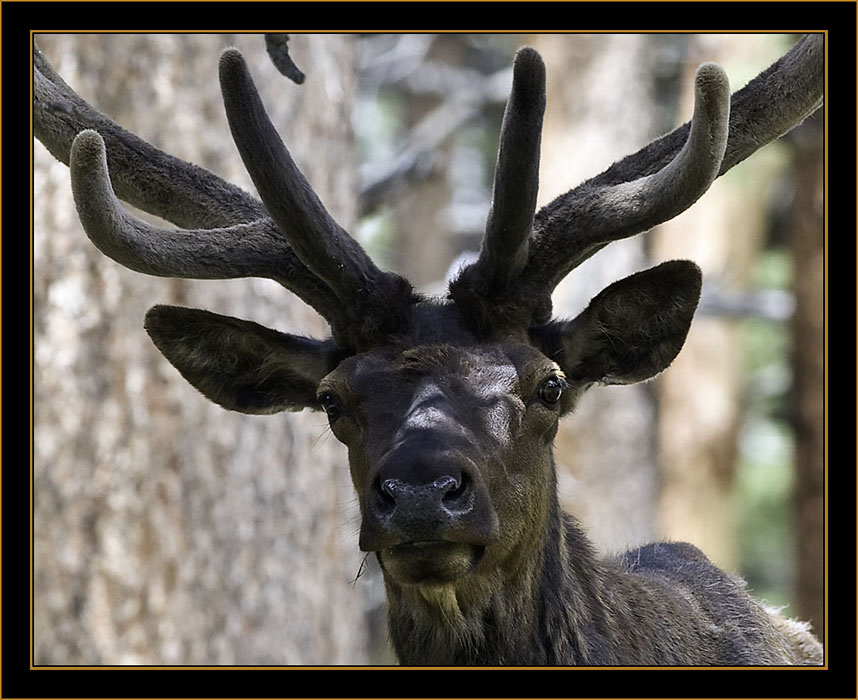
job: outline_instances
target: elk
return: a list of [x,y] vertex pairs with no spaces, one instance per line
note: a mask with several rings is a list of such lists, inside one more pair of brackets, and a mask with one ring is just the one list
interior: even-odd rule
[[[813,665],[823,663],[823,648],[804,623],[791,620],[752,599],[741,580],[718,569],[694,545],[676,542],[655,542],[614,557],[599,558],[578,521],[559,507],[552,444],[559,422],[591,386],[643,382],[667,369],[684,344],[701,291],[701,271],[692,261],[672,260],[609,285],[573,320],[552,319],[551,292],[567,274],[610,242],[642,233],[690,207],[720,175],[808,117],[823,103],[824,66],[823,36],[810,34],[732,97],[724,70],[709,62],[696,71],[693,119],[535,211],[545,94],[545,68],[537,51],[525,46],[515,55],[512,88],[503,119],[492,200],[479,258],[461,270],[442,298],[426,297],[395,273],[381,270],[326,210],[278,137],[240,53],[228,48],[220,56],[219,77],[230,130],[261,201],[204,170],[161,152],[120,127],[78,97],[35,48],[34,133],[68,168],[81,225],[100,251],[127,268],[150,275],[201,279],[270,277],[318,311],[330,325],[330,337],[321,340],[280,332],[249,321],[196,309],[157,305],[146,314],[145,329],[160,352],[204,396],[229,410],[255,414],[307,409],[324,411],[335,437],[345,444],[360,511],[359,549],[378,557],[389,602],[389,636],[403,665]],[[158,228],[127,213],[119,199],[176,224],[177,229]]]

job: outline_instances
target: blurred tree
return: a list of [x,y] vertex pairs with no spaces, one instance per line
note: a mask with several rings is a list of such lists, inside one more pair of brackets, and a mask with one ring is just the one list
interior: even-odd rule
[[[659,228],[652,248],[657,258],[682,257],[697,261],[704,273],[704,297],[685,347],[668,372],[658,379],[662,481],[659,511],[659,532],[669,539],[687,539],[698,545],[718,564],[734,571],[740,568],[738,540],[739,510],[735,482],[739,432],[745,415],[747,377],[740,328],[731,312],[717,306],[713,298],[750,291],[753,265],[765,240],[769,201],[775,182],[785,163],[780,143],[764,149],[717,180],[695,206]],[[789,46],[781,36],[727,34],[687,36],[679,77],[681,84],[680,121],[690,116],[693,100],[690,88],[697,65],[708,59],[722,64],[730,77],[733,92],[773,61]]]
[[383,219],[384,245],[380,253],[392,269],[406,276],[419,289],[441,294],[446,274],[459,255],[479,247],[487,214],[498,129],[509,87],[511,57],[517,44],[515,35],[409,34],[401,35],[370,35],[363,37],[360,81],[362,114],[358,118],[358,130],[364,137],[366,162],[362,166],[366,174],[362,187],[362,212],[375,221]]
[[[327,434],[326,420],[316,413],[258,418],[229,413],[198,395],[155,350],[141,327],[145,310],[158,301],[200,307],[293,331],[321,335],[325,327],[315,313],[267,279],[214,282],[169,281],[137,275],[108,260],[88,242],[74,212],[66,169],[37,142],[34,147],[34,327],[35,331],[34,520],[34,657],[37,664],[300,664],[366,662],[363,585],[350,585],[361,566],[345,450]],[[37,41],[58,72],[89,102],[162,149],[203,166],[252,191],[228,131],[219,94],[216,65],[220,51],[231,44],[242,48],[274,121],[310,181],[337,219],[348,228],[355,218],[355,174],[350,123],[354,85],[353,36],[295,36],[291,55],[308,76],[299,88],[278,73],[266,55],[262,35],[37,35]]]
[[[639,149],[656,135],[657,108],[652,87],[658,58],[648,34],[541,34],[526,37],[546,61],[548,103],[546,112],[540,173],[540,206],[604,169],[617,159]],[[602,551],[618,551],[653,539],[658,480],[655,439],[656,417],[650,390],[645,385],[597,387],[587,393],[573,416],[562,423],[556,441],[562,504],[581,521]],[[606,285],[647,266],[644,242],[641,236],[609,245],[570,274],[554,294],[555,316],[574,317]]]
[[793,375],[791,415],[795,432],[796,455],[795,530],[798,534],[797,551],[798,578],[797,583],[797,615],[811,622],[820,639],[824,634],[824,582],[825,526],[824,517],[826,436],[825,425],[825,325],[826,321],[825,242],[823,218],[825,198],[824,180],[823,119],[817,118],[808,121],[794,132],[790,142],[793,147],[791,200],[788,210],[787,223],[790,249],[796,274],[794,284],[796,307],[792,325]]
[[[433,162],[425,166],[431,169],[425,177],[413,181],[409,187],[403,188],[392,203],[393,248],[396,252],[393,267],[419,288],[424,288],[442,278],[453,256],[452,237],[447,234],[444,218],[452,195],[451,182],[447,175],[451,147],[450,138],[442,138],[435,142],[433,151],[425,155]],[[428,123],[434,110],[447,102],[443,94],[412,91],[402,102],[401,123],[414,140],[416,134],[414,130],[418,125]],[[456,34],[434,35],[419,35],[426,45],[421,62],[437,61],[439,57],[455,65],[461,57],[462,44]]]

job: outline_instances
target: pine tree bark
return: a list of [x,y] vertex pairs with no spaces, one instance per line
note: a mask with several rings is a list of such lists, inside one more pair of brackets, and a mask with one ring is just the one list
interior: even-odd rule
[[792,414],[796,444],[795,531],[797,535],[797,615],[810,622],[821,640],[824,635],[825,522],[824,517],[826,436],[825,431],[825,325],[826,317],[825,294],[825,241],[823,223],[824,201],[822,118],[816,118],[805,123],[791,138],[794,148],[794,197],[790,211],[790,244],[796,273],[794,287],[796,306],[793,321],[793,373]]
[[[350,584],[360,566],[345,450],[328,434],[324,418],[315,413],[252,417],[226,412],[194,391],[153,347],[141,325],[146,308],[158,302],[188,305],[247,318],[282,330],[319,336],[326,331],[321,318],[269,280],[194,282],[147,278],[118,266],[95,249],[83,233],[71,201],[67,169],[35,143],[34,302],[35,345],[34,544],[34,643],[36,664],[328,664],[364,662],[363,587]],[[350,116],[353,87],[353,37],[332,35],[299,36],[289,48],[308,78],[300,88],[279,74],[267,58],[262,35],[37,35],[37,42],[60,74],[84,97],[121,124],[166,151],[197,163],[252,192],[229,134],[218,90],[217,63],[221,49],[237,45],[247,58],[273,120],[302,169],[335,217],[348,229],[355,212]]]

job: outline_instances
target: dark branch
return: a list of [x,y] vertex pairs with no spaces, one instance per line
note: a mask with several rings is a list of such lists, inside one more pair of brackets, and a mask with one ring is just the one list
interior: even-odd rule
[[297,84],[302,84],[305,79],[304,73],[298,68],[289,54],[288,48],[289,34],[283,34],[265,33],[265,43],[267,52],[270,58],[280,73]]

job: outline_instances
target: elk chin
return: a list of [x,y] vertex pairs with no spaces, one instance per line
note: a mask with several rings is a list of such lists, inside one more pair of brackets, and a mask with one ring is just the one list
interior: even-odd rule
[[399,585],[440,586],[450,584],[470,574],[477,566],[481,560],[485,551],[485,546],[439,540],[432,540],[400,544],[385,548],[378,553],[379,562],[386,574]]

